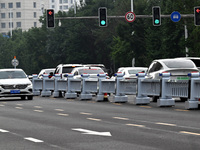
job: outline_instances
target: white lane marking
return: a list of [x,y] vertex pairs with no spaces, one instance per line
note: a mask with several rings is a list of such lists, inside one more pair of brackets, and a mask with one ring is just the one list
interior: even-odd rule
[[0,128],[0,132],[5,133],[9,132],[9,131],[1,129]]
[[101,121],[101,119],[91,118],[86,118],[89,120],[97,121]]
[[42,108],[42,106],[34,106],[34,108]]
[[172,124],[166,123],[157,122],[156,124],[160,125],[173,126],[178,126],[176,124]]
[[129,120],[129,118],[116,117],[112,117],[115,119],[125,120]]
[[80,112],[80,114],[85,115],[92,115],[92,113]]
[[0,103],[0,107],[6,106],[1,104]]
[[44,141],[33,138],[29,137],[25,138],[24,139],[37,143],[45,142]]
[[17,109],[24,109],[21,107],[14,107]]
[[138,107],[147,108],[153,108],[150,106],[140,106]]
[[42,110],[33,110],[36,112],[45,112]]
[[15,104],[18,106],[23,106],[23,104]]
[[61,109],[53,109],[56,111],[60,111],[60,112],[65,110]]
[[196,135],[200,136],[200,133],[189,132],[185,131],[180,131],[179,133],[185,134]]
[[71,129],[77,131],[81,132],[85,132],[81,134],[85,134],[94,135],[105,136],[112,136],[110,132],[101,132],[93,131],[85,129],[79,128],[73,128]]
[[126,124],[127,126],[131,126],[140,127],[144,128],[145,126],[144,125],[132,124]]
[[190,110],[177,109],[174,110],[177,111],[185,111],[186,112]]
[[58,113],[57,115],[62,116],[69,116],[69,114]]

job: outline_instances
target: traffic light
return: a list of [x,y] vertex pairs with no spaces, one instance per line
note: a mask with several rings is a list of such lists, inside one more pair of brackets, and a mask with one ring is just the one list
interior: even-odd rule
[[194,7],[194,22],[196,26],[199,26],[200,24],[200,6],[198,7]]
[[107,8],[103,7],[100,7],[99,10],[99,26],[102,27],[106,27],[107,25]]
[[52,9],[48,9],[47,12],[47,27],[50,28],[54,28],[55,26],[55,21],[54,14],[54,10]]
[[159,6],[155,6],[153,7],[152,7],[153,21],[153,25],[156,26],[160,26],[161,24],[161,11]]

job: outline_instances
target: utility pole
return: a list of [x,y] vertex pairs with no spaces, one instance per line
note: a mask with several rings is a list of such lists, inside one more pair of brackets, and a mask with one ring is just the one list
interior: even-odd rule
[[133,4],[133,0],[131,0],[131,12],[133,12],[134,8]]

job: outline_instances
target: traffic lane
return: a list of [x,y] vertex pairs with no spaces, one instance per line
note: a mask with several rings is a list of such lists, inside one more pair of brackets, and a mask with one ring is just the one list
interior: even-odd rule
[[[91,128],[95,127],[94,130],[96,129],[97,125],[93,125],[90,127],[90,130]],[[90,114],[91,115],[92,113],[84,113],[84,112],[80,112],[80,114],[84,115],[83,114]],[[88,122],[86,122],[86,124],[85,124],[85,128],[87,128],[88,127]],[[79,101],[75,101],[76,104],[78,102],[80,105],[82,102]],[[105,129],[107,129],[108,127],[107,125],[105,126],[105,124],[103,124],[103,127],[107,127]],[[116,124],[111,122],[107,122],[112,125],[112,124]],[[130,132],[128,132],[129,134],[125,134],[129,136],[131,136],[129,135],[130,134]],[[94,119],[92,120],[90,119],[89,121],[95,121]],[[91,104],[95,104],[95,103],[91,103],[91,102],[89,103],[91,105]],[[126,133],[122,130],[122,133]],[[125,139],[125,142],[128,139],[124,138]],[[83,128],[83,124],[81,124]],[[90,108],[93,108],[93,107],[90,107]],[[123,140],[121,140],[121,143]],[[105,122],[104,120],[103,122]],[[76,125],[77,123],[75,123]],[[85,105],[85,102],[84,102]],[[113,106],[113,105],[110,105]],[[71,105],[70,108],[71,108]],[[113,131],[115,133],[115,132]],[[102,103],[103,104],[103,103]],[[88,104],[87,104],[88,105]],[[82,106],[81,106],[82,107]],[[117,106],[118,107],[118,106]],[[98,117],[97,117],[98,118]],[[82,121],[81,121],[82,122]],[[91,124],[91,123],[90,123]],[[119,124],[120,125],[120,124]],[[77,127],[78,128],[78,127]],[[118,127],[119,128],[119,127]],[[127,127],[126,127],[127,128]],[[101,131],[101,130],[100,130]],[[162,131],[163,132],[163,131]],[[134,132],[133,132],[134,133]],[[121,134],[120,134],[121,135]],[[131,134],[132,135],[132,134]],[[118,137],[118,136],[117,137]],[[139,137],[139,136],[138,136]],[[195,144],[194,145],[195,145]]]

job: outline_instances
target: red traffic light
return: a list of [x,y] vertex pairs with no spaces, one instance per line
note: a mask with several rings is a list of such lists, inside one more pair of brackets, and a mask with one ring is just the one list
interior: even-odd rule
[[54,10],[52,9],[48,9],[47,12],[47,27],[50,28],[54,28],[55,26],[55,21],[54,14]]
[[54,13],[51,11],[49,11],[48,14],[51,15]]

